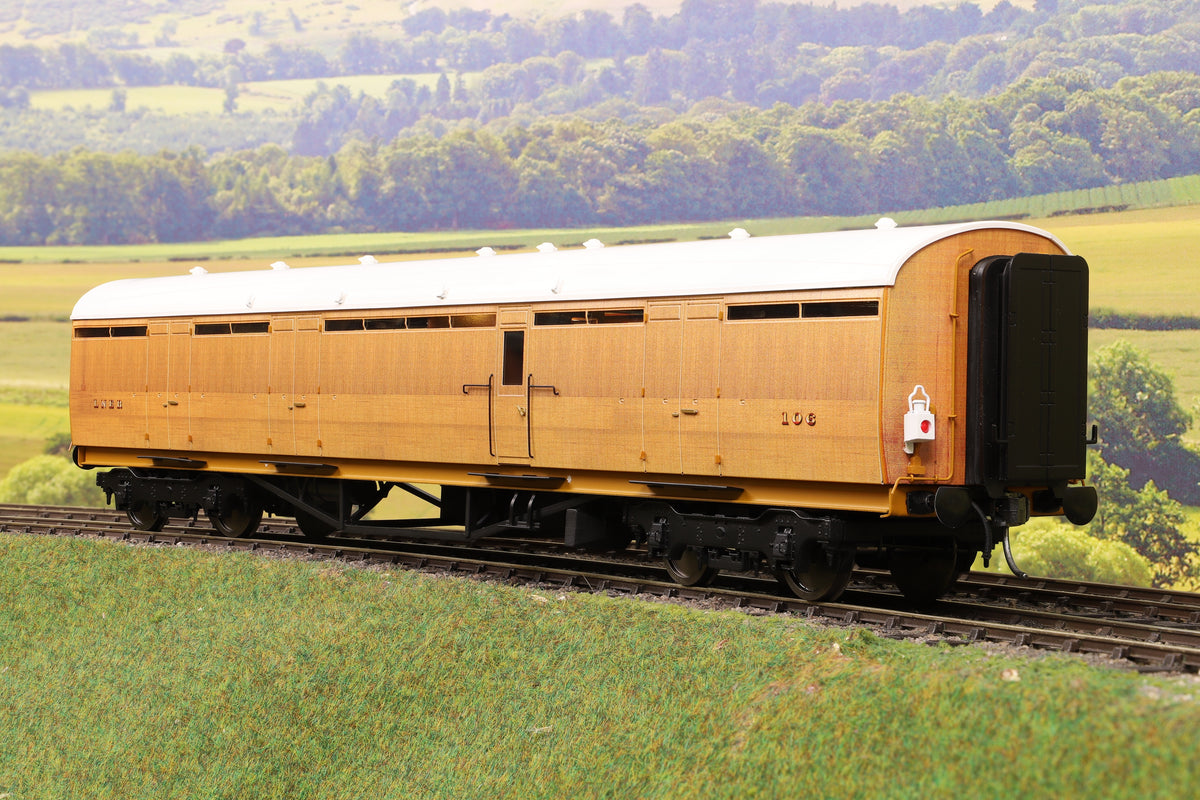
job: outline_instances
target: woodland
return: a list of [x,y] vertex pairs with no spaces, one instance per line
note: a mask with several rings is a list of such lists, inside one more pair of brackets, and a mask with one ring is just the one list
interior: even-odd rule
[[[598,10],[534,21],[481,11],[428,9],[403,18],[401,39],[355,33],[333,54],[279,37],[228,40],[219,53],[172,52],[167,24],[152,49],[114,27],[97,29],[83,42],[0,47],[0,244],[66,244],[182,241],[349,231],[578,226],[800,215],[853,214],[933,207],[1200,173],[1200,2],[1044,2],[1025,10],[1003,0],[985,13],[977,6],[821,6],[736,0],[687,0],[676,14],[657,16],[635,4],[618,16]],[[126,106],[128,87],[162,84],[224,88],[225,114],[171,114]],[[238,110],[239,87],[247,81],[312,79],[313,89],[298,107],[262,112]],[[43,110],[29,106],[34,90],[111,87],[107,108]],[[348,88],[338,80],[369,73],[397,76],[383,98]]]

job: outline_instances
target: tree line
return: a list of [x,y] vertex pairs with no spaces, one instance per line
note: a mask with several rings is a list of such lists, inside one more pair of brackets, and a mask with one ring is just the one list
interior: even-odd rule
[[[534,21],[488,10],[427,8],[408,15],[401,22],[404,38],[386,39],[363,33],[352,34],[334,56],[315,47],[271,41],[258,50],[242,39],[229,39],[222,53],[172,52],[166,59],[138,51],[151,43],[95,20],[85,43],[67,42],[52,47],[0,45],[0,85],[33,88],[76,88],[175,84],[199,86],[224,86],[228,67],[235,67],[241,80],[268,80],[451,70],[476,71],[497,64],[573,52],[585,58],[621,58],[662,49],[753,39],[760,45],[782,47],[799,41],[830,46],[892,46],[908,49],[934,41],[952,41],[969,36],[1033,27],[1055,14],[1042,3],[1039,11],[1021,9],[1004,0],[986,14],[970,2],[951,7],[919,6],[904,13],[889,4],[871,4],[840,9],[830,6],[758,2],[754,0],[684,0],[677,14],[656,17],[641,3],[627,7],[619,20],[605,10],[592,10]],[[173,46],[175,26],[167,23],[152,43],[159,48]],[[1151,13],[1156,27],[1164,17],[1175,18],[1175,8]],[[297,32],[304,31],[304,21],[293,12],[291,18]],[[1129,23],[1144,28],[1143,21]]]
[[[412,112],[481,123],[518,112],[567,113],[614,99],[681,110],[708,97],[722,97],[764,108],[779,103],[889,98],[897,94],[982,96],[1020,80],[1066,69],[1084,70],[1097,85],[1110,86],[1123,76],[1171,70],[1200,72],[1199,0],[1101,4],[1040,2],[1030,11],[1002,0],[986,13],[968,2],[947,8],[925,4],[901,13],[894,6],[869,4],[845,8],[739,0],[686,0],[677,14],[658,18],[638,4],[626,8],[620,21],[600,10],[533,22],[485,11],[425,9],[402,20],[409,37],[390,41],[365,33],[351,34],[335,57],[305,46],[271,41],[258,50],[232,39],[221,53],[172,52],[166,59],[131,50],[66,43],[52,48],[0,46],[0,105],[27,108],[30,89],[187,85],[235,89],[241,82],[372,74],[430,74],[448,83],[435,93],[423,84],[398,117]],[[463,73],[481,74],[460,85]]]
[[579,113],[474,129],[426,124],[401,136],[386,136],[387,114],[341,88],[322,89],[314,101],[331,118],[350,118],[379,136],[345,138],[329,156],[295,155],[273,144],[211,157],[199,147],[146,155],[83,150],[47,155],[22,152],[0,155],[0,243],[33,245],[175,241],[348,231],[609,225],[814,214],[856,214],[940,206],[1193,173],[1200,162],[1200,75],[1167,72],[1123,79],[1110,89],[1095,87],[1085,76],[1070,72],[1021,82],[1000,93],[971,101],[954,95],[939,100],[903,95],[881,102],[858,100],[759,109],[716,102],[659,121],[655,118],[593,120]]

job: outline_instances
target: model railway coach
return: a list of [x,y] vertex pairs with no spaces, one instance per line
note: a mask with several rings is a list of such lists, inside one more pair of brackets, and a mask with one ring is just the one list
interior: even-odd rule
[[[684,584],[706,583],[721,570],[771,569],[802,598],[833,598],[844,588],[854,563],[887,566],[904,592],[919,600],[940,596],[980,551],[988,553],[1031,515],[1060,515],[1085,524],[1097,508],[1095,491],[1084,485],[1088,265],[1048,233],[1020,224],[997,222],[904,228],[883,220],[873,230],[752,238],[739,231],[720,241],[604,247],[593,240],[580,249],[432,261],[292,269],[281,263],[261,271],[116,281],[89,291],[74,308],[70,403],[76,463],[85,468],[110,467],[97,481],[137,528],[156,530],[171,516],[194,516],[203,510],[222,534],[249,535],[265,513],[294,515],[305,535],[370,532],[463,542],[518,529],[561,538],[570,546],[622,547],[635,540]],[[416,493],[441,509],[434,520],[378,520],[367,515],[396,487]]]

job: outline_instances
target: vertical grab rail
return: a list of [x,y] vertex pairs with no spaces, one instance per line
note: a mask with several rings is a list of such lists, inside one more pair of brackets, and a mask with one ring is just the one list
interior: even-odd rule
[[496,457],[494,438],[493,403],[494,405],[493,392],[494,373],[489,375],[487,384],[462,384],[462,394],[467,395],[471,389],[488,389],[488,425],[489,453],[491,457]]
[[531,429],[532,411],[531,401],[533,389],[546,390],[551,390],[555,396],[559,396],[559,391],[554,385],[537,385],[533,383],[533,377],[531,373],[527,377],[527,397],[526,412],[527,434],[527,450],[529,458],[533,459],[532,446],[532,433]]

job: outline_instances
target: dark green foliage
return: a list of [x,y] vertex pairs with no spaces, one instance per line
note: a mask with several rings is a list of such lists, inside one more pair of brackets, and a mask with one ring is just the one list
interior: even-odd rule
[[[1025,138],[999,135],[1036,113],[1051,116],[1067,106],[1084,107],[1099,97],[1115,109],[1156,108],[1165,116],[1176,100],[1075,87],[1070,76],[1030,81],[985,101],[913,98],[759,109],[713,100],[686,114],[647,119],[590,121],[582,114],[560,115],[522,124],[514,117],[477,128],[451,126],[437,116],[460,107],[465,88],[447,75],[438,93],[409,80],[395,82],[384,100],[321,85],[308,99],[298,121],[238,113],[201,117],[188,132],[165,128],[160,132],[175,143],[246,134],[268,142],[295,124],[291,154],[275,144],[211,157],[203,151],[109,154],[80,150],[41,157],[22,152],[0,156],[0,244],[109,243],[353,231],[622,224],[796,215],[858,214],[997,200],[1035,189],[1025,184],[1039,152],[1054,153],[1055,141],[1086,149],[1085,138],[1064,134],[1011,148]],[[88,125],[57,125],[49,113],[16,114],[7,138],[47,144],[64,135],[93,135],[118,127],[151,142],[155,126],[171,119],[130,110],[123,114],[85,114]],[[487,70],[485,82],[536,86],[542,77],[571,67],[571,61],[533,60],[514,71]],[[1200,90],[1200,77],[1151,76],[1135,92]],[[1107,203],[1108,190],[1062,194],[1044,212]],[[1157,190],[1138,190],[1130,201],[1160,202]],[[1083,179],[1075,162],[1054,184]],[[1200,136],[1183,139],[1200,160]],[[972,216],[1005,216],[1003,209],[982,209]],[[227,101],[236,105],[238,84],[230,82]],[[1035,168],[1054,170],[1050,160]]]
[[[1017,563],[1023,571],[1035,576],[1138,586],[1151,586],[1155,577],[1152,562],[1127,543],[1119,539],[1099,539],[1074,526],[1038,521],[1014,530],[1012,549]],[[994,563],[993,569],[1004,570],[1003,559]]]
[[72,443],[70,433],[66,432],[62,432],[49,437],[46,442],[43,452],[47,455],[53,455],[64,456],[70,453]]
[[1089,369],[1090,385],[1089,411],[1100,428],[1100,450],[1088,452],[1089,481],[1097,488],[1101,501],[1099,512],[1089,528],[1090,535],[1124,542],[1152,561],[1156,585],[1193,585],[1197,579],[1196,548],[1181,531],[1185,517],[1180,503],[1200,503],[1200,456],[1180,440],[1192,418],[1177,402],[1171,377],[1154,366],[1145,355],[1126,342],[1120,341],[1096,351]]
[[1146,451],[1155,449],[1167,441],[1178,438],[1188,427],[1191,417],[1176,401],[1172,378],[1151,364],[1146,356],[1127,342],[1120,341],[1098,350],[1089,369],[1092,383],[1091,410],[1096,419],[1105,424],[1104,446],[1106,454],[1114,457],[1129,451]]
[[1154,585],[1159,586],[1177,586],[1183,588],[1197,588],[1196,545],[1181,532],[1186,518],[1182,506],[1156,487],[1152,479],[1139,490],[1130,487],[1130,470],[1106,462],[1094,451],[1089,456],[1089,482],[1096,487],[1101,499],[1099,511],[1087,530],[1093,537],[1123,542],[1148,559],[1154,572]]
[[1200,502],[1200,456],[1182,444],[1181,437],[1191,422],[1191,416],[1176,400],[1172,378],[1151,364],[1145,355],[1126,342],[1120,341],[1097,351],[1089,370],[1091,385],[1089,411],[1099,426],[1103,458],[1128,470],[1135,485],[1144,485],[1152,474],[1172,497],[1189,504]]
[[1142,314],[1118,312],[1107,309],[1094,309],[1089,312],[1089,327],[1098,329],[1165,331],[1190,330],[1200,330],[1200,317],[1188,316]]

